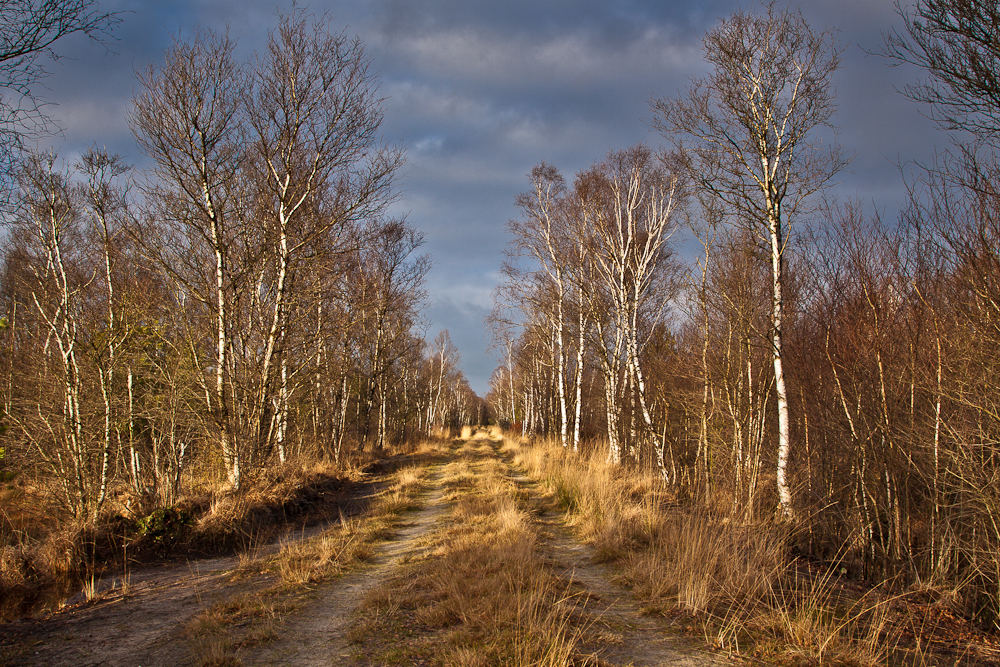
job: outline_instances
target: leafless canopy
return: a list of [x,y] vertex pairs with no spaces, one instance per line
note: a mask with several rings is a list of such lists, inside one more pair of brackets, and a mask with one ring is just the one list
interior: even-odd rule
[[774,2],[768,2],[759,14],[737,11],[705,36],[705,57],[714,68],[706,78],[694,80],[687,96],[653,99],[654,127],[672,139],[690,162],[691,172],[698,185],[714,194],[751,221],[766,223],[768,206],[775,207],[787,220],[808,197],[827,184],[846,162],[837,146],[826,141],[815,131],[828,126],[837,107],[831,79],[840,64],[842,49],[833,30],[812,31],[799,12],[782,9]]
[[899,64],[906,63],[914,64],[926,70],[929,76],[927,81],[905,87],[904,93],[913,100],[931,104],[930,117],[937,121],[943,129],[968,131],[994,144],[1000,136],[1000,44],[997,37],[1000,26],[1000,9],[996,2],[983,2],[979,0],[923,0],[905,9],[897,2],[897,11],[905,21],[903,31],[892,30],[886,37],[884,55]]
[[4,174],[3,186],[5,191],[10,187],[9,178],[25,137],[36,136],[52,129],[52,122],[43,111],[44,101],[37,94],[35,86],[47,73],[45,62],[59,57],[53,46],[59,39],[72,34],[83,33],[100,43],[107,43],[112,29],[122,20],[116,13],[100,11],[95,0],[1,0],[0,5],[0,174]]

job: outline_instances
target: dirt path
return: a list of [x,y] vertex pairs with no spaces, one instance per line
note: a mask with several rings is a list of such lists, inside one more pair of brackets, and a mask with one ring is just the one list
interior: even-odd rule
[[[360,642],[353,649],[357,664],[368,666],[387,664],[424,665],[491,665],[511,659],[510,653],[496,643],[499,636],[521,644],[516,631],[512,635],[507,625],[513,619],[483,617],[484,607],[477,607],[464,591],[477,589],[468,577],[497,582],[492,572],[502,561],[490,555],[490,537],[465,540],[489,519],[475,516],[476,494],[497,487],[465,477],[469,495],[455,507],[455,515],[435,533],[423,532],[435,547],[426,559],[409,558],[410,565],[395,572],[383,568],[367,582],[376,602],[370,595],[352,630]],[[537,534],[538,567],[554,573],[563,583],[565,605],[580,610],[572,613],[577,630],[567,628],[567,633],[577,636],[572,654],[550,664],[646,667],[669,665],[703,667],[727,664],[725,660],[700,649],[664,619],[645,615],[627,591],[613,583],[614,571],[594,559],[593,549],[576,540],[557,512],[531,512],[529,533]],[[479,476],[491,457],[500,461],[527,507],[549,506],[541,487],[512,467],[499,452],[499,442],[478,434],[462,450],[479,450],[481,458],[470,462],[465,452],[467,475]],[[349,664],[350,647],[340,642],[334,665]],[[525,596],[515,592],[501,603],[518,606]],[[453,553],[468,555],[444,564],[437,559],[454,559]],[[440,514],[445,508],[434,510],[433,504],[423,511]],[[467,546],[471,543],[484,545],[479,552]],[[484,625],[499,628],[495,634]]]
[[[0,627],[0,665],[91,665],[160,667],[199,664],[199,656],[192,655],[186,631],[195,616],[212,605],[269,584],[265,578],[235,578],[231,575],[241,562],[235,557],[199,560],[186,566],[170,566],[133,573],[128,597],[112,592],[98,605],[68,610],[42,621],[25,621]],[[308,667],[348,665],[364,662],[363,646],[352,643],[352,627],[365,598],[377,587],[386,585],[404,564],[420,564],[430,557],[432,537],[451,508],[441,481],[444,463],[432,464],[425,478],[427,488],[418,499],[420,509],[406,515],[405,523],[388,541],[380,545],[364,567],[348,575],[311,587],[276,627],[273,641],[237,651],[233,665],[300,665]],[[575,539],[555,512],[533,515],[545,560],[585,603],[586,612],[592,619],[579,646],[580,655],[596,656],[601,662],[584,662],[589,665],[632,665],[639,667],[678,665],[689,667],[723,664],[721,658],[701,652],[661,619],[643,615],[627,591],[611,583],[614,573],[606,566],[594,562],[592,550]],[[542,488],[505,463],[512,479],[526,496],[542,496]],[[495,441],[489,440],[495,456],[502,460]]]
[[[582,643],[580,648],[586,653],[595,654],[608,663],[647,667],[666,665],[682,667],[696,667],[728,664],[717,656],[698,649],[690,639],[684,637],[663,619],[644,614],[627,590],[613,583],[615,574],[612,568],[595,561],[594,551],[590,546],[579,543],[559,518],[536,518],[543,540],[544,549],[561,573],[562,578],[573,582],[574,588],[588,599],[587,607],[594,614],[595,622],[587,636],[596,638]],[[517,477],[527,490],[533,485],[526,478]]]
[[46,619],[31,619],[0,626],[0,648],[6,655],[0,659],[0,664],[44,666],[131,665],[153,667],[189,664],[188,651],[183,636],[184,624],[203,608],[239,592],[246,584],[231,584],[229,574],[238,564],[238,558],[232,557],[196,561],[188,565],[174,565],[137,572],[131,580],[128,595],[122,595],[120,589],[107,594],[95,605],[65,610]]
[[[170,667],[196,664],[184,635],[190,620],[207,607],[268,583],[270,578],[241,579],[231,576],[241,565],[241,556],[235,555],[135,569],[129,573],[127,588],[123,590],[121,575],[108,577],[97,582],[98,599],[92,603],[85,602],[81,594],[71,598],[66,608],[44,618],[29,618],[0,625],[0,666],[27,665],[42,667],[103,665],[114,666]],[[307,539],[325,530],[330,524],[329,519],[252,549],[252,558],[261,559],[277,552],[286,541]],[[345,514],[360,512],[380,486],[374,481],[360,486],[357,493],[347,501]]]
[[368,567],[316,589],[313,600],[285,622],[278,641],[241,658],[245,665],[294,665],[304,667],[326,667],[352,664],[352,649],[348,632],[354,611],[368,592],[384,581],[399,563],[415,559],[421,554],[421,539],[430,532],[445,511],[446,505],[443,499],[443,491],[438,482],[440,470],[438,465],[430,473],[426,484],[432,488],[419,499],[423,507],[409,516],[407,523],[390,541],[382,545]]
[[[594,549],[576,539],[561,517],[545,513],[533,516],[542,539],[543,550],[564,579],[572,582],[574,591],[587,599],[587,606],[595,620],[580,648],[583,652],[595,655],[608,664],[638,667],[657,667],[663,665],[683,667],[703,667],[729,664],[720,657],[698,649],[690,639],[684,637],[665,620],[644,614],[627,589],[613,583],[615,574],[612,568],[596,561]],[[508,463],[511,479],[528,495],[538,496],[541,492],[538,484]]]

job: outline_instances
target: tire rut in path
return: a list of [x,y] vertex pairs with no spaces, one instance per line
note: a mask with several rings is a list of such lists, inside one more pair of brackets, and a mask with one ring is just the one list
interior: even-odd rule
[[[638,667],[659,667],[665,665],[681,667],[712,667],[732,664],[721,657],[698,649],[693,641],[682,636],[663,619],[645,614],[627,589],[612,583],[615,575],[612,567],[596,562],[594,549],[578,540],[560,518],[532,515],[539,530],[540,545],[563,579],[572,582],[588,600],[587,606],[594,618],[594,624],[586,634],[599,640],[582,643],[580,647],[585,653],[591,651],[610,664]],[[501,457],[507,466],[512,480],[526,494],[540,496],[537,483]]]
[[[264,582],[233,581],[229,575],[240,565],[241,556],[233,555],[197,559],[184,563],[166,563],[138,568],[128,574],[128,594],[121,590],[121,575],[110,575],[96,583],[101,598],[94,604],[73,603],[84,596],[78,595],[70,600],[69,607],[44,618],[27,618],[0,625],[0,665],[30,665],[36,667],[60,667],[66,665],[173,667],[195,664],[188,648],[185,629],[190,621],[202,610],[252,590]],[[332,525],[330,520],[322,520],[314,525],[296,530],[286,527],[284,536],[251,548],[254,559],[279,552],[284,539],[302,540],[321,533]],[[361,484],[341,510],[341,516],[359,515],[382,483],[372,481]]]
[[351,642],[348,635],[354,612],[360,605],[367,593],[389,578],[399,562],[412,560],[419,556],[421,539],[431,532],[445,510],[444,491],[440,483],[441,465],[431,466],[427,479],[430,489],[419,496],[422,508],[407,515],[409,520],[389,541],[380,545],[367,567],[316,587],[314,600],[285,619],[279,631],[281,638],[272,644],[257,648],[253,655],[241,655],[240,659],[248,666],[283,665],[293,664],[302,667],[326,667],[351,664]]
[[594,562],[593,549],[576,541],[562,525],[549,523],[545,528],[543,545],[550,556],[563,570],[562,576],[582,588],[590,599],[588,607],[592,609],[596,620],[593,628],[601,637],[615,640],[603,642],[598,654],[602,659],[615,664],[628,664],[637,667],[653,667],[663,665],[690,667],[728,664],[720,657],[697,650],[692,641],[680,635],[663,620],[645,614],[628,591],[612,583],[614,571],[606,565]]

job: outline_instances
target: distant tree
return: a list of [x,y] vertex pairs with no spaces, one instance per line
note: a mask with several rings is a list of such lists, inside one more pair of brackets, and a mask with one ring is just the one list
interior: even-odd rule
[[444,329],[438,333],[433,342],[433,346],[429,351],[429,375],[428,380],[429,390],[428,413],[427,423],[429,428],[436,426],[446,426],[449,408],[449,387],[459,372],[458,368],[461,358],[451,339],[448,330]]
[[765,3],[760,14],[738,11],[707,33],[703,46],[712,70],[706,78],[695,80],[687,95],[671,99],[653,99],[654,125],[672,140],[687,159],[692,178],[699,188],[724,202],[735,220],[750,227],[769,249],[772,271],[771,342],[778,410],[777,482],[781,514],[792,516],[792,501],[787,469],[790,446],[790,423],[783,350],[785,319],[786,250],[791,224],[811,196],[824,188],[846,163],[837,147],[817,135],[817,130],[829,125],[836,107],[831,80],[840,63],[841,50],[832,31],[814,32],[798,12],[784,9],[775,0]]
[[[416,342],[410,333],[418,317],[418,310],[425,297],[424,282],[431,265],[428,255],[416,255],[417,250],[423,245],[423,235],[398,218],[381,223],[370,242],[360,253],[357,269],[350,278],[356,297],[362,301],[357,329],[365,376],[362,383],[360,415],[361,446],[365,447],[372,438],[371,427],[373,417],[378,419],[378,430],[375,436],[375,449],[381,450],[386,443],[388,397],[394,368]],[[377,415],[372,414],[377,402],[379,411]]]

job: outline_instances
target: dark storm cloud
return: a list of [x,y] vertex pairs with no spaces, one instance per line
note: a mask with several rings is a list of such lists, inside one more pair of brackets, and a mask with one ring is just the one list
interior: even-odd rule
[[[674,95],[705,70],[700,39],[706,30],[738,6],[732,1],[592,0],[516,0],[509,2],[454,0],[349,0],[322,2],[313,0],[308,9],[335,17],[334,27],[359,34],[367,44],[385,96],[384,136],[407,145],[408,163],[399,185],[402,197],[393,209],[424,231],[436,265],[428,277],[428,334],[448,327],[462,354],[472,388],[484,395],[495,362],[484,341],[482,318],[489,310],[503,248],[508,240],[504,225],[514,214],[513,197],[527,186],[526,172],[543,159],[558,166],[568,178],[613,150],[642,141],[655,146],[664,142],[648,127],[650,97]],[[49,97],[60,105],[51,110],[66,129],[61,151],[69,156],[96,141],[142,165],[123,116],[135,85],[133,70],[160,61],[173,35],[190,36],[199,27],[231,32],[243,57],[262,48],[275,15],[275,0],[185,0],[177,2],[119,0],[103,3],[104,8],[126,10],[113,56],[83,39],[67,42],[63,51],[72,58],[53,65]],[[891,208],[905,195],[902,181],[894,163],[927,158],[948,141],[893,86],[901,87],[920,76],[910,68],[889,69],[881,57],[866,56],[863,49],[878,50],[882,33],[897,21],[891,0],[824,0],[802,4],[812,27],[839,26],[841,39],[849,45],[835,83],[839,96],[839,140],[856,159],[835,192]]]

